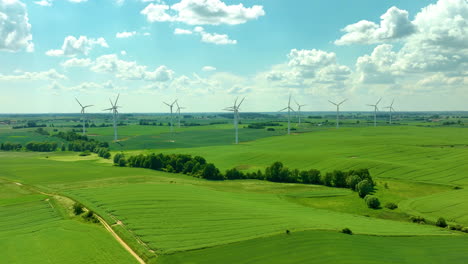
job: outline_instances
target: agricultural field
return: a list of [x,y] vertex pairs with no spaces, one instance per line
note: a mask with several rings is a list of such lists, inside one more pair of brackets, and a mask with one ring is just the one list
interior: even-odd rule
[[[71,213],[73,203],[80,203],[103,219],[123,241],[147,263],[302,263],[314,260],[319,263],[419,263],[436,262],[464,263],[467,256],[464,250],[468,244],[467,233],[434,226],[439,217],[444,217],[449,225],[468,226],[467,209],[468,166],[465,161],[468,157],[468,135],[464,126],[422,126],[412,124],[371,127],[363,125],[321,126],[305,123],[290,135],[285,135],[285,121],[272,119],[251,119],[239,131],[240,145],[233,144],[233,131],[229,119],[216,118],[213,125],[203,118],[203,125],[177,128],[172,135],[168,126],[140,125],[135,121],[119,128],[120,141],[112,143],[112,127],[91,127],[87,129],[88,137],[101,142],[108,142],[112,156],[121,153],[127,156],[154,153],[199,155],[223,171],[234,168],[244,173],[262,170],[279,160],[288,168],[304,170],[317,169],[323,173],[368,168],[375,181],[374,195],[383,205],[378,209],[370,209],[354,190],[319,185],[292,183],[278,183],[253,179],[213,181],[182,174],[140,168],[120,167],[94,153],[85,154],[60,149],[51,152],[15,151],[0,151],[0,202],[1,262],[14,263],[33,263],[64,262],[64,257],[80,263],[86,258],[91,263],[139,263],[100,223],[90,223]],[[54,134],[76,129],[64,118],[61,126],[45,126],[48,135],[38,133],[36,128],[11,128],[4,125],[0,130],[0,141],[24,144],[31,141],[50,142],[67,145],[68,141]],[[251,123],[275,122],[274,130],[246,128]],[[66,242],[60,251],[42,250],[47,243],[56,243],[57,239]],[[425,217],[426,224],[411,223],[410,216]],[[14,252],[30,247],[30,252],[19,259]],[[383,207],[389,202],[399,207],[393,210]],[[352,230],[353,235],[340,233],[345,228]],[[19,244],[18,239],[31,242]],[[106,254],[97,253],[106,250]]]

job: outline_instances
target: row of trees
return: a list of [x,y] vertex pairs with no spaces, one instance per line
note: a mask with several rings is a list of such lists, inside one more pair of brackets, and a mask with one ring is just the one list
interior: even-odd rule
[[181,173],[211,180],[217,180],[252,179],[265,180],[275,182],[291,183],[314,184],[342,188],[349,188],[358,192],[359,196],[363,198],[374,190],[374,182],[368,170],[364,169],[345,171],[337,170],[323,174],[319,170],[313,169],[301,171],[297,169],[290,169],[286,167],[280,162],[275,162],[263,171],[251,172],[245,173],[235,168],[227,170],[223,175],[213,163],[207,163],[203,157],[183,154],[173,154],[167,155],[154,153],[147,155],[140,154],[136,156],[131,156],[126,160],[124,153],[119,153],[114,156],[114,163],[120,166],[124,166],[146,168],[174,173]]
[[0,150],[7,151],[20,151],[22,149],[22,145],[20,143],[16,143],[6,142],[4,143],[0,143]]
[[85,152],[87,151],[97,153],[99,156],[107,159],[111,157],[109,149],[109,142],[101,142],[94,139],[90,139],[85,135],[81,135],[73,131],[68,131],[66,132],[60,132],[54,135],[59,138],[69,141],[68,148],[69,151],[80,152]]
[[52,152],[57,150],[58,144],[55,142],[30,142],[26,144],[25,148],[29,151],[46,152]]

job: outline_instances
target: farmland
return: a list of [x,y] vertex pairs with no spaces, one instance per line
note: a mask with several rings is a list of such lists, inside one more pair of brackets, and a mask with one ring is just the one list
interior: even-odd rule
[[[290,135],[285,135],[284,122],[279,121],[274,131],[242,127],[239,134],[241,144],[232,144],[232,124],[216,124],[176,128],[174,135],[169,133],[167,126],[144,126],[133,123],[118,128],[122,141],[110,144],[112,156],[121,152],[128,156],[144,153],[167,153],[198,155],[213,163],[222,171],[233,168],[246,172],[261,170],[278,160],[291,169],[319,169],[323,174],[337,170],[368,168],[376,183],[374,196],[378,197],[383,205],[390,202],[398,205],[397,209],[370,209],[354,191],[348,189],[297,183],[278,183],[256,180],[211,181],[186,175],[146,169],[115,166],[112,161],[94,154],[79,156],[77,152],[59,150],[54,152],[0,151],[1,190],[0,211],[2,256],[9,263],[48,263],[44,259],[61,262],[65,258],[73,258],[78,263],[85,258],[98,263],[132,263],[133,259],[100,224],[89,223],[70,212],[74,200],[103,218],[126,243],[148,263],[303,263],[313,259],[320,263],[390,263],[441,262],[463,263],[467,256],[464,250],[468,244],[468,236],[463,232],[437,227],[433,224],[441,216],[451,225],[468,226],[467,209],[468,166],[465,161],[468,157],[468,135],[464,126],[419,126],[412,122],[391,126],[382,122],[382,127],[355,126],[355,120],[339,129],[307,123]],[[0,140],[24,144],[30,141],[51,141],[67,145],[65,140],[54,136],[58,131],[70,131],[68,119],[63,119],[60,126],[46,126],[49,135],[37,134],[36,128],[0,129]],[[110,142],[112,135],[111,127],[89,127],[89,137],[104,142]],[[41,250],[40,246],[58,240],[65,241],[63,251]],[[20,246],[31,248],[30,253],[16,260]],[[427,224],[416,224],[408,220],[410,216],[424,217]],[[45,241],[40,244],[17,243],[17,239]],[[353,235],[339,233],[344,228],[352,229]],[[260,121],[246,119],[246,124]],[[108,254],[98,254],[105,249]]]

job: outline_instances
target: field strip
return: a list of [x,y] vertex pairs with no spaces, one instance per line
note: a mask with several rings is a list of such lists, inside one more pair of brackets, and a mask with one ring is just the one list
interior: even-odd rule
[[[140,264],[146,264],[146,262],[123,240],[111,227],[105,220],[96,214],[95,215],[108,232],[116,239],[118,243],[122,245]],[[56,196],[64,198],[74,200],[70,198],[56,194],[52,194],[44,192],[41,191],[31,186],[27,186],[30,188],[35,190],[34,191],[38,192],[44,195],[51,196]],[[24,186],[24,185],[18,182],[12,182],[15,184],[19,186]]]

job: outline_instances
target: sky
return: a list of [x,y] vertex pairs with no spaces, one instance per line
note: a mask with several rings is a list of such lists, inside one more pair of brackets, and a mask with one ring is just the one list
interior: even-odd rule
[[245,0],[241,1],[199,0],[0,0],[0,113],[73,113],[81,110],[75,98],[87,105],[94,105],[88,112],[99,112],[110,107],[109,98],[115,99],[120,94],[119,104],[122,112],[165,112],[170,109],[162,103],[177,100],[186,112],[218,112],[234,103],[234,99],[246,97],[240,110],[250,112],[264,112],[277,111],[287,106],[289,94],[293,99],[291,105],[304,104],[303,111],[332,111],[335,107],[327,101],[347,100],[341,107],[342,111],[372,111],[368,104],[375,104],[381,97],[380,110],[384,110],[394,100],[395,111],[468,111],[468,0],[443,0],[393,1],[357,0],[353,1],[323,0]]

